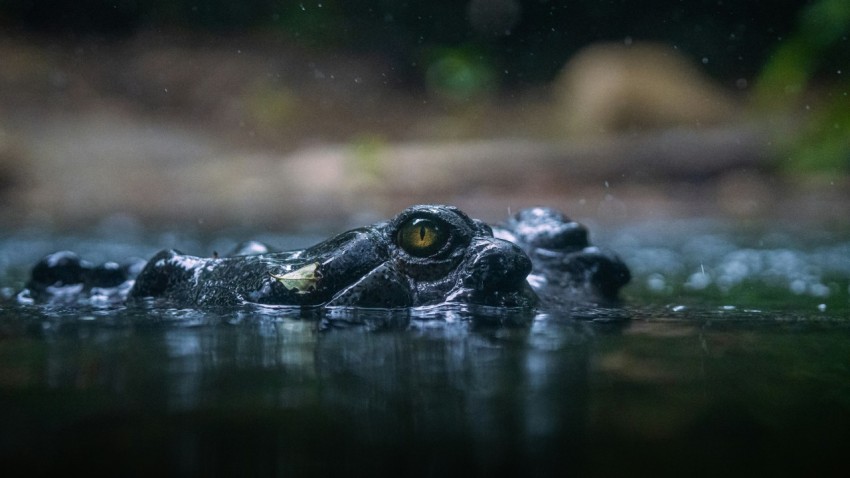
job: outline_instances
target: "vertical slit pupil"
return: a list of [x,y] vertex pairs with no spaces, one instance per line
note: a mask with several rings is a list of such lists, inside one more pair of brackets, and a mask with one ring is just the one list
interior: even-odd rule
[[441,249],[449,242],[450,234],[444,230],[442,225],[429,218],[414,217],[402,223],[398,229],[396,239],[396,244],[409,254],[416,257],[426,257],[433,254]]

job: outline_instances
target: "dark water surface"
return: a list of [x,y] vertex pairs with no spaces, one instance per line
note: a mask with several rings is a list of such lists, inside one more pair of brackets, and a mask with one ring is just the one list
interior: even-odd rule
[[[112,225],[84,236],[18,230],[0,238],[0,286],[5,300],[0,307],[0,459],[6,476],[86,475],[131,476],[280,476],[344,474],[352,476],[547,476],[652,474],[698,476],[758,474],[786,475],[845,474],[850,434],[850,237],[840,231],[822,232],[744,228],[709,220],[624,227],[595,233],[593,241],[617,249],[635,273],[622,307],[606,309],[568,308],[530,313],[461,308],[426,309],[404,312],[339,310],[322,316],[285,309],[251,308],[192,311],[146,306],[124,307],[94,304],[86,307],[17,305],[12,299],[31,265],[43,254],[67,247],[94,261],[150,256],[162,246],[202,255],[224,250],[243,237],[203,239],[190,235],[150,234]],[[262,237],[282,247],[303,247],[316,237]]]

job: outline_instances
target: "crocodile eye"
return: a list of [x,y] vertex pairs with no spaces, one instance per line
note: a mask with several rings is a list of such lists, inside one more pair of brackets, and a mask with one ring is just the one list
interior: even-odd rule
[[402,223],[398,230],[397,243],[401,247],[409,254],[416,257],[427,257],[439,251],[448,241],[449,235],[443,226],[432,220],[424,218],[413,218]]

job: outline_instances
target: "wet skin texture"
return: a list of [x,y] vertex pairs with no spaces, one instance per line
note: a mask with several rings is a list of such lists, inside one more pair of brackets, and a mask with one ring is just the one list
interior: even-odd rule
[[105,295],[122,299],[162,298],[179,307],[233,305],[248,303],[300,306],[409,307],[446,303],[463,303],[505,307],[530,307],[554,294],[558,301],[606,302],[615,300],[619,289],[629,281],[629,270],[616,256],[588,245],[586,228],[547,207],[522,210],[494,230],[453,207],[438,205],[422,205],[409,208],[391,220],[349,231],[304,250],[276,252],[257,242],[248,242],[226,257],[203,258],[186,255],[176,250],[163,250],[145,263],[91,265],[66,250],[43,258],[34,268],[26,289],[19,294],[19,300],[52,300],[59,297]]
[[528,277],[528,281],[546,305],[562,304],[576,302],[610,303],[616,301],[619,290],[631,280],[629,268],[612,252],[590,245],[586,228],[552,208],[536,207],[521,210],[511,217],[501,226],[494,229],[495,236],[519,245],[529,257],[533,265],[532,273]]

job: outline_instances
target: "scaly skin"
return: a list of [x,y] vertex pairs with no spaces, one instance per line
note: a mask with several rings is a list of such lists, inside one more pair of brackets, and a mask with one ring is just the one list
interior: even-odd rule
[[556,296],[562,301],[601,302],[615,300],[618,290],[630,279],[627,267],[614,255],[588,245],[586,229],[554,210],[543,208],[523,209],[494,232],[490,227],[450,206],[423,205],[410,207],[391,220],[349,231],[309,248],[300,251],[272,252],[259,243],[248,243],[227,257],[201,258],[166,249],[157,254],[138,272],[141,264],[91,266],[68,252],[53,253],[34,267],[32,277],[19,298],[45,300],[60,296],[67,299],[69,289],[80,296],[111,289],[119,299],[163,298],[174,307],[235,305],[246,303],[304,306],[343,306],[396,308],[448,303],[464,303],[508,307],[529,307],[539,302],[534,291]]

